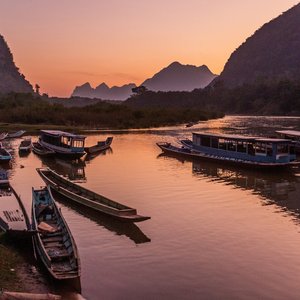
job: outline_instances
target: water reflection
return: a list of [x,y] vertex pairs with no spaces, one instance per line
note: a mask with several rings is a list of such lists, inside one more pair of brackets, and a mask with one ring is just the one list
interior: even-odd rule
[[263,197],[263,205],[274,204],[281,208],[282,211],[285,211],[300,218],[300,201],[299,197],[300,191],[300,183],[299,179],[296,175],[295,171],[291,169],[283,170],[279,172],[269,171],[260,171],[241,169],[230,166],[223,166],[219,164],[215,164],[210,162],[206,162],[192,161],[192,169],[193,175],[204,177],[213,182],[219,182],[228,184],[240,189],[251,191],[253,194],[257,194]]
[[90,154],[88,154],[84,157],[84,161],[88,163],[97,157],[102,156],[104,156],[108,154],[113,154],[113,151],[111,147],[103,151]]
[[52,190],[54,196],[57,201],[61,203],[65,206],[75,211],[80,215],[89,219],[101,226],[114,233],[121,236],[124,235],[126,236],[136,244],[140,244],[149,242],[152,240],[144,234],[138,226],[133,223],[127,223],[121,222],[110,217],[96,212],[86,207],[82,206],[70,201],[61,195],[56,192]]

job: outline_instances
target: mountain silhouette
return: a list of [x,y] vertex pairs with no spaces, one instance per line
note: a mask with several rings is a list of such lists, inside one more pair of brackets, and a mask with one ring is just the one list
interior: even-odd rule
[[15,65],[12,54],[3,36],[0,34],[0,93],[5,94],[11,92],[15,92],[32,93],[33,89],[30,83],[26,80],[24,75],[20,73],[18,68]]
[[271,82],[278,81],[283,79],[294,80],[300,79],[300,4],[297,4],[289,10],[264,25],[250,37],[237,49],[233,52],[226,64],[222,73],[214,82],[223,82],[224,86],[231,87],[241,86],[245,83],[252,84],[263,82]]
[[173,62],[168,66],[157,73],[151,78],[143,82],[142,85],[153,91],[191,91],[197,88],[203,88],[207,86],[217,76],[212,73],[206,65],[199,66],[199,67],[192,65],[184,65],[177,62]]

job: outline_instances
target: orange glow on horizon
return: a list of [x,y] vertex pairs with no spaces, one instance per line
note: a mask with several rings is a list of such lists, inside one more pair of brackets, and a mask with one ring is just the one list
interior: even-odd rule
[[41,86],[41,91],[53,96],[69,97],[75,86],[88,82],[94,87],[104,82],[110,86],[131,83],[140,84],[174,61],[178,61],[183,64],[207,65],[213,73],[220,74],[231,53],[261,26],[299,2],[295,0],[264,0],[241,1],[235,0],[222,1],[190,0],[185,2],[177,0],[166,0],[162,2],[157,0],[131,1],[112,0],[108,3],[97,0],[86,1],[82,0],[43,1],[35,0],[21,1],[11,0],[1,4],[0,17],[1,33],[6,40],[14,56],[15,63],[33,86],[37,83]]

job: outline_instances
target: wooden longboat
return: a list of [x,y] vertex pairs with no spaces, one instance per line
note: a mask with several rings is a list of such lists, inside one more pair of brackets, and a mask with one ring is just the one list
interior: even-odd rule
[[11,133],[8,133],[6,138],[8,139],[9,138],[17,138],[22,136],[26,131],[24,130],[19,130],[19,131]]
[[237,158],[223,156],[219,156],[214,154],[208,154],[184,146],[180,147],[173,146],[171,143],[161,142],[156,144],[163,152],[169,155],[178,156],[194,159],[213,161],[228,164],[232,164],[237,165],[248,168],[260,168],[265,169],[274,168],[278,168],[294,166],[299,166],[299,162],[295,161],[275,163],[271,162],[261,162],[246,160],[241,159]]
[[0,141],[5,139],[7,137],[8,133],[1,133],[0,136]]
[[104,141],[99,141],[96,145],[89,147],[85,147],[84,150],[89,154],[91,154],[103,151],[109,148],[110,147],[113,140],[113,137],[109,137]]
[[9,234],[23,234],[31,229],[30,221],[25,208],[20,197],[13,188],[10,184],[6,174],[1,171],[0,197],[0,229],[5,232]]
[[32,149],[35,154],[42,156],[52,156],[56,153],[54,151],[43,146],[38,142],[33,142],[32,145]]
[[33,236],[34,246],[39,257],[52,277],[57,280],[70,281],[68,280],[76,281],[77,288],[80,290],[80,279],[81,271],[80,260],[77,248],[74,239],[68,226],[53,198],[50,188],[45,187],[41,189],[32,189],[32,229],[37,233]]
[[31,138],[27,138],[23,140],[22,140],[19,146],[19,151],[22,152],[30,152],[32,147],[32,143]]
[[131,222],[140,222],[151,218],[147,216],[142,216],[137,214],[137,210],[114,201],[72,182],[48,168],[38,168],[37,171],[47,185],[48,185],[56,191],[71,200],[99,212],[106,214],[110,216],[118,219],[122,221]]
[[1,142],[0,143],[0,162],[6,163],[10,161],[12,158],[11,154],[4,148]]

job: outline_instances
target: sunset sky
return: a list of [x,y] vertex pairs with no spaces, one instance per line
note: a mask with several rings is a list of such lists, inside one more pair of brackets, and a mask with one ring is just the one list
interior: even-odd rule
[[175,60],[185,64],[201,65],[206,64],[214,73],[219,74],[230,55],[242,42],[264,24],[299,2],[295,0],[149,0],[56,0],[0,0],[0,32],[5,38],[13,53],[16,64],[32,84],[39,83],[42,91],[52,96],[69,96],[76,85],[80,85],[88,81],[94,86],[104,82],[111,86],[133,82],[139,84]]

